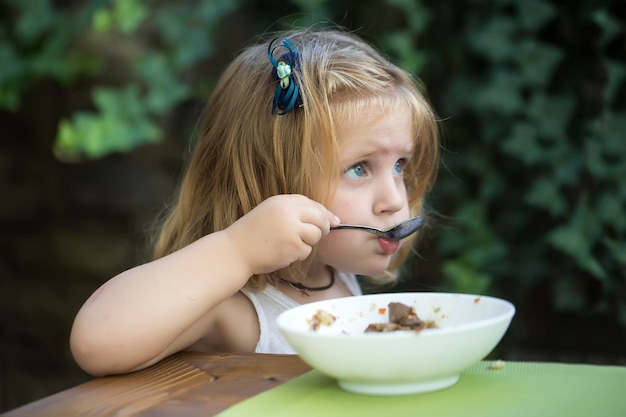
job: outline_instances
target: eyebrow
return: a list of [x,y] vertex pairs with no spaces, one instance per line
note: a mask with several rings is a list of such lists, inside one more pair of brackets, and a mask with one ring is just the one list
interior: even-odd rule
[[[361,149],[357,149],[356,152],[347,155],[347,159],[352,159],[356,160],[367,159],[377,154],[381,153],[380,147],[375,147],[376,149],[369,151],[365,150],[364,152],[361,152]],[[407,146],[405,146],[399,149],[398,152],[399,155],[411,155],[414,153],[415,147],[414,143],[412,142]],[[383,153],[387,152],[385,147],[383,149]]]

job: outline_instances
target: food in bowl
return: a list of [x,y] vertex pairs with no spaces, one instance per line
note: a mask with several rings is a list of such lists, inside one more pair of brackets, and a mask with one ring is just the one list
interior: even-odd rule
[[[493,297],[450,293],[425,293],[395,293],[363,295],[315,302],[301,305],[284,312],[277,317],[277,325],[284,336],[301,358],[314,369],[337,380],[340,387],[351,392],[370,395],[397,395],[428,392],[453,386],[458,380],[463,370],[483,359],[494,349],[504,335],[515,313],[515,308],[510,302]],[[422,320],[435,322],[438,328],[419,331],[365,332],[369,324],[388,320],[388,306],[392,301],[415,307],[415,314]],[[320,310],[333,316],[334,320],[314,330],[309,320]]]
[[308,320],[310,324],[312,330],[319,330],[320,326],[325,325],[330,326],[336,321],[336,317],[330,313],[321,309],[320,309],[315,312],[312,317]]
[[436,328],[437,326],[435,320],[422,320],[416,313],[415,307],[409,306],[399,302],[390,302],[388,305],[389,322],[370,323],[364,332],[381,332],[404,331],[412,330],[413,331],[420,331],[427,328]]
[[[390,302],[386,308],[379,308],[378,310],[381,315],[388,312],[389,317],[389,321],[371,323],[365,328],[364,332],[372,332],[411,331],[419,331],[426,328],[436,328],[437,326],[434,320],[423,321],[417,314],[414,307],[398,302]],[[331,326],[338,318],[326,310],[318,309],[307,321],[310,325],[312,330],[316,331],[320,329],[322,325]]]

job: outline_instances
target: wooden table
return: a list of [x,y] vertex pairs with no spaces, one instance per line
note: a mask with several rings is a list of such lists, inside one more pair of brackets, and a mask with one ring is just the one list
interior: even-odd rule
[[76,416],[212,416],[241,401],[280,384],[304,373],[311,369],[297,355],[232,354],[179,353],[147,369],[126,375],[97,378],[83,384],[6,412],[2,417],[51,416],[71,417]]

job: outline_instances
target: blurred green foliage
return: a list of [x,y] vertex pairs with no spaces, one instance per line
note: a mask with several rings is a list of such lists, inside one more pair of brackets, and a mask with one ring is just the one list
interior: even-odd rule
[[438,92],[439,113],[446,118],[447,144],[446,166],[454,176],[438,183],[434,206],[452,219],[438,240],[438,250],[447,259],[443,267],[450,286],[468,291],[489,292],[507,286],[523,293],[540,280],[549,285],[556,310],[608,314],[626,324],[626,226],[625,222],[626,194],[626,77],[624,15],[617,9],[617,3],[584,1],[564,7],[544,0],[521,1],[457,2],[462,7],[452,10],[442,3],[433,3],[430,13],[440,19],[427,33],[428,49],[438,49],[437,62],[429,62],[431,72],[445,77]]
[[[441,232],[436,238],[443,279],[448,290],[481,293],[498,293],[505,288],[522,294],[540,281],[549,287],[557,310],[608,314],[626,324],[626,98],[626,40],[624,8],[618,1],[586,0],[565,5],[545,0],[459,0],[451,2],[409,0],[359,1],[292,0],[287,2],[230,0],[117,0],[76,3],[73,7],[60,7],[50,0],[3,0],[1,6],[0,51],[0,109],[17,111],[23,94],[40,78],[52,79],[69,89],[89,78],[92,88],[89,104],[73,110],[60,122],[53,152],[63,161],[100,157],[164,139],[162,123],[175,108],[187,100],[204,100],[214,79],[200,77],[192,71],[216,53],[215,38],[219,32],[247,31],[245,38],[253,38],[258,28],[222,27],[221,22],[237,14],[251,16],[259,25],[275,23],[280,17],[282,25],[305,25],[332,21],[358,31],[406,69],[419,75],[444,122],[444,168],[429,204],[440,214]],[[106,43],[125,47],[116,64],[129,71],[117,80],[110,76],[112,65],[102,52]]]
[[[185,75],[197,62],[213,54],[213,35],[223,17],[237,9],[239,3],[233,0],[189,1],[184,2],[128,0],[94,1],[85,2],[81,7],[67,8],[55,7],[51,0],[35,0],[31,1],[5,0],[5,19],[0,32],[0,58],[4,67],[0,73],[0,106],[13,111],[19,106],[21,94],[41,77],[51,77],[70,88],[82,78],[89,77],[96,80],[91,96],[92,108],[75,110],[67,119],[60,122],[54,151],[61,160],[79,160],[83,157],[97,158],[113,152],[126,151],[163,139],[159,123],[172,109],[191,96],[192,86],[185,79]],[[117,48],[116,41],[126,54],[121,65],[131,71],[119,86],[107,79],[110,64],[97,47],[109,42],[108,48]]]

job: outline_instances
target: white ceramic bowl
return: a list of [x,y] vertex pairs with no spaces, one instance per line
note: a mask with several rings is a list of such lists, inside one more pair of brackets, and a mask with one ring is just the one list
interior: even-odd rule
[[[452,386],[457,382],[462,371],[487,356],[499,342],[505,333],[515,312],[515,308],[510,302],[493,297],[465,294],[419,292],[421,293],[385,293],[342,298],[305,304],[284,312],[276,319],[279,329],[301,358],[312,367],[337,380],[340,387],[350,392],[374,395],[395,395],[428,392]],[[363,333],[369,323],[388,322],[386,308],[390,302],[399,302],[414,307],[419,317],[424,320],[434,320],[439,327],[418,332],[406,331],[379,333]],[[328,312],[337,318],[331,326],[323,325],[317,330],[311,329],[310,320],[319,309]]]

